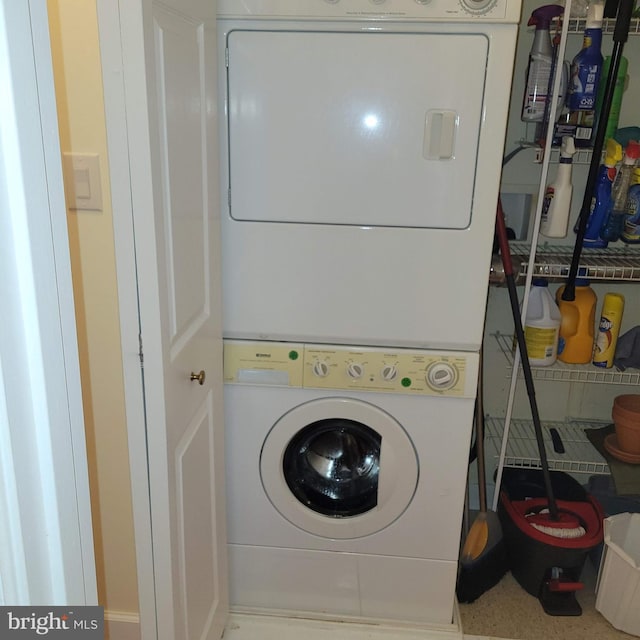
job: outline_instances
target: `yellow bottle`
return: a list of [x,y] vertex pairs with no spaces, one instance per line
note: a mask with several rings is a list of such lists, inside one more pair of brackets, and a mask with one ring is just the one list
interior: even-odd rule
[[561,315],[561,321],[559,333],[558,354],[558,360],[571,364],[586,364],[592,361],[593,354],[595,319],[595,313],[597,298],[595,293],[589,285],[589,281],[579,277],[575,283],[575,299],[571,301],[562,300],[562,296],[565,286],[561,286],[556,293],[556,299]]
[[616,293],[607,293],[604,298],[599,325],[596,336],[593,358],[593,364],[598,367],[609,368],[613,366],[614,355],[621,324],[625,301],[623,295]]

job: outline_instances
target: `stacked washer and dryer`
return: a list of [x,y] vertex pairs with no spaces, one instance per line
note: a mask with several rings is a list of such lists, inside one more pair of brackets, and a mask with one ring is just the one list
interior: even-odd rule
[[222,220],[226,459],[231,604],[237,609],[345,619],[396,620],[425,625],[453,624],[457,563],[490,260],[520,0],[219,0],[220,73],[224,113],[221,139],[224,200]]

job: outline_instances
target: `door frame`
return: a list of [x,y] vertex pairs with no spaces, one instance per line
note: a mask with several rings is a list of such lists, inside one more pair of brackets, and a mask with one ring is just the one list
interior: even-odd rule
[[[135,74],[143,73],[144,63],[142,0],[136,2],[130,1],[96,0],[102,66],[103,86],[113,217],[115,258],[117,279],[125,405],[126,411],[138,587],[140,631],[141,640],[157,640],[160,612],[156,611],[153,540],[148,462],[149,453],[146,437],[146,411],[144,391],[144,368],[142,360],[141,306],[145,303],[139,299],[138,276],[132,194],[132,172],[136,169],[131,167],[128,136],[127,91],[137,90],[125,75],[124,56]],[[139,101],[146,105],[146,87],[143,83],[137,87]]]
[[6,516],[1,530],[0,569],[2,576],[2,605],[96,605],[98,601],[80,374],[68,235],[46,0],[0,0],[0,84],[6,89],[0,104],[0,260],[3,275],[1,289],[4,303],[0,339],[0,507]]

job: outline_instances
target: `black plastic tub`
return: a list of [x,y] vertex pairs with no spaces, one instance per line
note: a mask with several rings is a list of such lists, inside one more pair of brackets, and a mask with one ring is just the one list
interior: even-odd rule
[[512,573],[518,582],[528,593],[539,598],[546,612],[552,615],[580,615],[581,610],[575,598],[575,591],[581,589],[580,577],[589,552],[603,541],[603,512],[598,502],[572,477],[562,472],[550,472],[553,489],[559,511],[568,512],[577,517],[586,531],[582,536],[575,538],[563,538],[540,531],[527,522],[527,513],[546,504],[546,494],[541,470],[505,468],[503,476],[498,510]]

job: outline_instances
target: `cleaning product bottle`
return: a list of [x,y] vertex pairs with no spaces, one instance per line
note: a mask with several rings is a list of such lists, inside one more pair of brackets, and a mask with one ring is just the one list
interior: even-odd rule
[[634,244],[640,243],[640,167],[634,168],[634,174],[631,185],[628,192],[626,206],[626,217],[624,226],[624,230],[621,236],[622,240],[627,243]]
[[554,140],[555,145],[560,136],[574,135],[576,147],[582,148],[590,146],[596,127],[596,100],[603,63],[603,58],[601,53],[602,31],[602,24],[604,9],[604,4],[597,2],[592,2],[589,6],[583,40],[583,47],[572,61],[568,92],[565,108],[555,127]]
[[595,111],[597,94],[603,62],[603,57],[601,52],[602,34],[602,24],[605,5],[598,2],[592,2],[589,6],[586,22],[582,48],[572,61],[567,105],[570,111]]
[[596,336],[593,358],[593,364],[598,367],[609,368],[613,366],[614,355],[621,324],[625,301],[624,296],[618,293],[607,293],[604,298],[598,330]]
[[[628,59],[621,55],[619,68],[616,80],[605,133],[605,139],[614,138],[618,127],[620,113],[628,66]],[[607,56],[604,61],[596,101],[596,114],[601,112],[606,83],[608,77],[611,57]]]
[[609,242],[617,241],[620,237],[624,228],[626,216],[626,204],[628,192],[633,174],[636,161],[640,158],[640,143],[636,141],[631,141],[626,145],[623,161],[612,186],[612,190],[611,201],[607,215],[607,219],[601,233],[601,237]]
[[[563,362],[573,364],[585,364],[592,361],[594,341],[595,316],[597,297],[590,285],[588,280],[580,277],[575,280],[575,296],[573,301],[566,301],[562,299],[562,294],[566,285],[561,286],[556,293],[556,299],[561,315],[558,346],[558,359]],[[584,268],[579,270],[579,275],[584,275]]]
[[576,151],[573,137],[565,136],[562,140],[559,163],[555,180],[546,189],[543,205],[540,229],[540,233],[547,237],[562,238],[567,235],[568,224],[570,212],[573,187],[571,182],[573,156]]
[[591,203],[590,211],[582,247],[589,248],[605,248],[608,242],[600,237],[600,233],[606,221],[611,199],[611,192],[616,173],[616,166],[623,158],[622,147],[615,139],[609,138],[606,144],[604,163],[600,167]]
[[553,48],[549,30],[552,19],[563,14],[564,9],[560,5],[552,4],[541,6],[533,12],[528,22],[528,26],[535,25],[536,29],[532,46],[529,56],[521,119],[526,122],[542,122],[547,101],[553,54]]
[[524,326],[525,338],[528,357],[532,366],[550,366],[556,361],[557,355],[558,340],[561,317],[558,307],[548,289],[548,280],[540,278],[532,280],[532,286],[529,296]]

